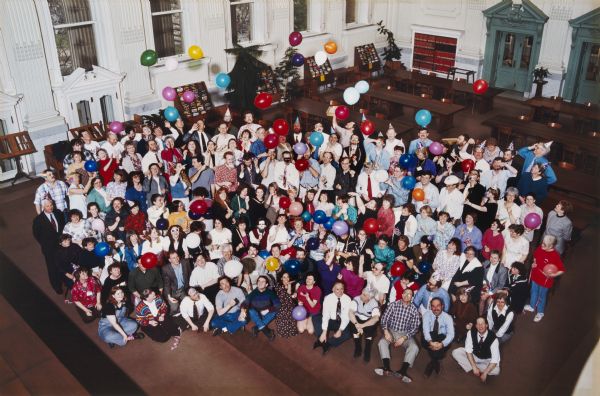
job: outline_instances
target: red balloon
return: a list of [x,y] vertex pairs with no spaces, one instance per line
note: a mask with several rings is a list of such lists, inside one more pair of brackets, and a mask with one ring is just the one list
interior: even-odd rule
[[306,171],[309,167],[309,161],[306,159],[302,158],[295,161],[295,165],[296,169],[300,172]]
[[551,264],[546,264],[543,268],[542,272],[548,277],[555,274],[557,271],[558,273],[558,268],[555,264],[549,263]]
[[208,210],[208,206],[207,202],[203,199],[198,199],[200,200],[193,201],[190,205],[190,211],[191,211],[196,214],[204,215],[207,211]]
[[470,172],[475,166],[475,165],[474,161],[470,159],[466,159],[461,162],[461,167],[464,173]]
[[276,148],[279,142],[279,139],[277,134],[268,134],[264,139],[264,143],[266,148],[268,149],[272,149]]
[[336,108],[335,113],[336,118],[340,120],[344,120],[348,118],[350,114],[349,111],[348,107],[343,105],[341,105]]
[[374,133],[375,131],[375,126],[372,121],[368,120],[366,120],[361,123],[361,128],[360,126],[361,131],[363,134],[368,136]]
[[144,268],[149,269],[153,268],[157,265],[158,261],[158,259],[157,255],[151,252],[147,252],[141,256],[141,263]]
[[404,263],[399,261],[395,261],[390,270],[390,274],[395,277],[399,277],[403,275],[406,271],[406,267]]
[[258,93],[254,100],[254,104],[258,109],[262,109],[263,110],[269,107],[272,103],[273,99],[271,94],[264,92],[260,92],[262,93]]
[[282,196],[279,200],[279,204],[280,208],[284,209],[288,209],[289,208],[291,204],[291,200],[290,198],[286,196]]
[[283,119],[276,119],[273,123],[273,129],[275,133],[282,136],[286,136],[289,130],[289,126],[287,122]]
[[366,220],[365,221],[363,225],[363,230],[368,234],[375,234],[379,229],[379,224],[376,218],[370,218]]
[[488,82],[486,80],[481,79],[477,80],[473,83],[473,89],[474,93],[479,94],[484,94],[487,90],[489,86]]

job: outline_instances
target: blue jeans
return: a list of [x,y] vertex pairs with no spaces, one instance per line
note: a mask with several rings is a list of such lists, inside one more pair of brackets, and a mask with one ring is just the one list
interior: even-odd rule
[[254,309],[249,309],[248,311],[251,321],[255,323],[259,330],[261,330],[269,324],[276,316],[278,312],[271,311],[265,314],[264,316],[262,315]]
[[545,307],[547,295],[549,288],[546,288],[532,281],[531,283],[530,300],[530,304],[535,310],[537,306],[537,313],[544,314]]
[[231,312],[223,314],[225,315],[220,315],[214,316],[210,323],[212,328],[219,328],[221,329],[226,328],[228,332],[233,333],[237,331],[241,328],[245,326],[245,321],[238,321],[239,314],[239,310],[235,312]]
[[[338,338],[332,337],[327,336],[327,343],[332,346],[336,347],[340,345],[351,337],[350,326],[348,326],[342,331],[342,335]],[[311,317],[317,341],[323,332],[322,327],[322,314],[318,314]],[[329,320],[328,327],[328,332],[338,332],[341,322],[342,321]]]
[[[99,322],[98,334],[103,341],[107,343],[111,343],[117,345],[122,346],[126,345],[121,334],[115,330],[111,323],[106,318],[102,318]],[[125,333],[129,336],[135,333],[138,327],[137,322],[125,316],[126,311],[125,306],[116,310],[116,318],[118,323],[122,328]]]

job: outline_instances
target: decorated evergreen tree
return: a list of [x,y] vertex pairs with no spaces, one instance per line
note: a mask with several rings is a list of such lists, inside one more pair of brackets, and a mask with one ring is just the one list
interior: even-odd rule
[[241,111],[248,109],[254,109],[254,99],[257,94],[257,89],[259,82],[259,73],[268,66],[257,58],[263,53],[259,45],[244,47],[235,44],[233,48],[224,50],[228,53],[235,55],[237,59],[235,65],[229,74],[231,82],[228,88],[230,92],[225,94],[233,107]]
[[283,101],[287,101],[296,95],[298,88],[298,82],[300,78],[300,74],[297,67],[292,64],[292,57],[297,53],[297,49],[294,47],[288,47],[285,52],[284,56],[274,71],[278,88],[281,92]]

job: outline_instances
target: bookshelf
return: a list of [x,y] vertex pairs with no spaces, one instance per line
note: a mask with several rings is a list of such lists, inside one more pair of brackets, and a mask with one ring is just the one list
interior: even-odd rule
[[455,38],[419,33],[415,32],[414,37],[413,60],[412,68],[447,74],[450,68],[454,67],[455,63],[457,43],[457,39]]

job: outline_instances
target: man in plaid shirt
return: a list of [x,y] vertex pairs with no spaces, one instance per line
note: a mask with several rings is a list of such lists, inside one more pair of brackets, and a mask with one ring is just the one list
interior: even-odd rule
[[[378,346],[384,367],[375,369],[375,373],[382,376],[394,376],[400,378],[404,382],[409,383],[413,380],[407,373],[408,368],[412,366],[419,351],[418,345],[413,338],[418,331],[420,326],[420,315],[418,310],[412,303],[413,293],[412,289],[406,289],[402,295],[402,299],[389,304],[381,320],[382,328],[384,332],[384,336],[379,342]],[[390,368],[390,344],[397,348],[401,346],[406,350],[403,364],[400,370],[393,372]]]
[[37,214],[42,213],[43,204],[43,200],[47,199],[51,199],[57,209],[65,213],[69,210],[67,200],[68,186],[62,181],[56,179],[56,173],[48,168],[42,173],[45,179],[45,183],[39,186],[36,192],[34,202]]

